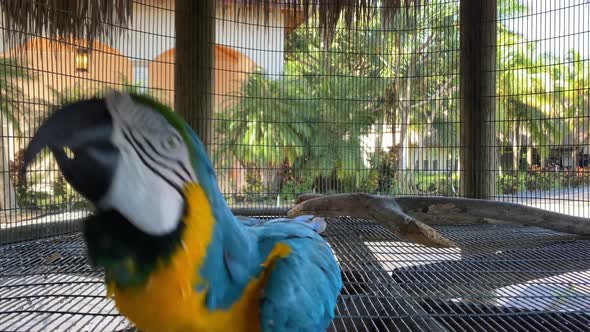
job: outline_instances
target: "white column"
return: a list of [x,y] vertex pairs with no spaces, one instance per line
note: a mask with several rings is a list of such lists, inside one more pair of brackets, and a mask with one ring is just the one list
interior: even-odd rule
[[134,61],[133,60],[134,78],[133,84],[139,87],[140,92],[146,92],[148,85],[149,87],[148,66],[148,61],[138,60]]

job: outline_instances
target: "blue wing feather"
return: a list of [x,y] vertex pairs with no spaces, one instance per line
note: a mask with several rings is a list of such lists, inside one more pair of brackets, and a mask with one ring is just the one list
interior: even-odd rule
[[322,218],[316,217],[312,215],[303,215],[292,218],[278,218],[266,220],[249,217],[241,216],[236,216],[236,220],[243,224],[244,226],[253,227],[268,226],[272,224],[291,223],[295,223],[302,224],[308,227],[321,234],[325,230],[326,226],[326,221]]
[[298,331],[302,332],[323,331],[328,327],[333,318],[336,300],[342,286],[340,271],[331,250],[325,242],[312,238],[297,238],[284,241],[292,247],[292,254],[285,259],[279,260],[272,271],[266,286],[261,305],[261,320],[263,332],[280,331]]
[[258,236],[259,249],[262,256],[268,254],[277,242],[286,243],[292,250],[289,256],[276,262],[267,282],[261,304],[261,320],[264,332],[279,331],[298,331],[302,332],[321,331],[325,330],[333,318],[337,298],[342,286],[340,269],[330,248],[318,233],[325,229],[325,221],[321,218],[316,218],[312,216],[301,216],[293,219],[283,218],[264,220],[237,216],[237,220]]

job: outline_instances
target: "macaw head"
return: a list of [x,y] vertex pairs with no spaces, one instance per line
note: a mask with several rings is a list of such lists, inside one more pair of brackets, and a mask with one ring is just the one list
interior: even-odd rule
[[25,153],[23,171],[43,148],[48,147],[54,155],[61,171],[72,187],[95,206],[96,212],[85,223],[84,235],[91,261],[106,269],[107,275],[124,284],[139,283],[159,259],[164,258],[178,246],[184,225],[183,221],[186,205],[183,188],[189,183],[197,183],[203,186],[216,186],[213,170],[201,143],[184,121],[164,106],[147,97],[112,91],[106,97],[78,101],[64,106],[52,114],[41,126],[31,141]]

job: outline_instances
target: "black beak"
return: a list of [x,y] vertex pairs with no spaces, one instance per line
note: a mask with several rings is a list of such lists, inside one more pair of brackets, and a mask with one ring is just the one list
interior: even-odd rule
[[90,99],[67,105],[53,113],[41,126],[27,147],[24,157],[24,162],[20,173],[22,180],[27,167],[44,147],[48,147],[52,151],[65,178],[72,186],[78,192],[93,203],[98,202],[107,192],[115,172],[119,153],[117,149],[111,142],[111,137],[113,130],[113,123],[104,99]]

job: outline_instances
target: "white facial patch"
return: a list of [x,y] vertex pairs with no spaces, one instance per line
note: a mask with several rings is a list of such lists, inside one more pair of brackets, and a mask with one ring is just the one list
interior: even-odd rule
[[159,113],[148,106],[137,103],[126,93],[110,92],[106,99],[107,106],[113,119],[113,144],[120,150],[120,156],[112,183],[108,192],[98,205],[103,208],[114,208],[139,229],[150,235],[164,235],[176,229],[183,212],[184,199],[181,193],[184,186],[188,181],[197,182],[190,158],[187,146],[177,130]]

